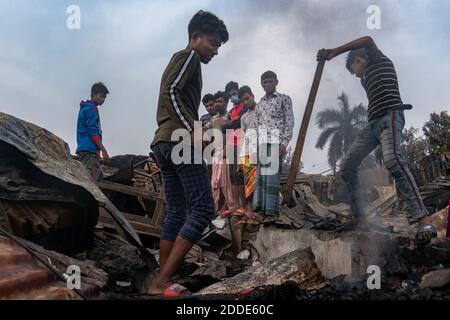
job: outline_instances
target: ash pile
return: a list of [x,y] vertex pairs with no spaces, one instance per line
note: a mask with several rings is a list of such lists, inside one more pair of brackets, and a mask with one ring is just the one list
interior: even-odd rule
[[[307,300],[450,299],[450,242],[447,237],[450,190],[449,158],[445,159],[421,185],[421,193],[438,230],[438,237],[426,246],[418,247],[414,239],[417,226],[409,224],[402,210],[402,203],[385,172],[360,172],[371,177],[364,187],[370,222],[379,227],[369,230],[354,229],[353,219],[342,183],[336,178],[317,175],[298,174],[291,205],[281,205],[280,217],[257,224],[239,223],[232,218],[217,218],[209,226],[201,239],[188,254],[173,280],[191,290],[197,299],[232,299],[247,300],[298,299]],[[112,158],[111,167],[105,169],[105,179],[94,183],[82,165],[71,155],[67,144],[56,136],[42,128],[0,112],[0,276],[0,299],[150,299],[145,293],[158,270],[158,238],[164,215],[164,196],[158,171],[148,172],[153,160],[147,156],[125,155]],[[73,265],[79,267],[81,288],[73,290],[66,285]]]

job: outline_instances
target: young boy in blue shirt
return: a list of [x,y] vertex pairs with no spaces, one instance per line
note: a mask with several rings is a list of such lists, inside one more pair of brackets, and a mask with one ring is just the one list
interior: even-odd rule
[[80,160],[89,172],[93,180],[96,181],[102,178],[102,171],[100,165],[100,154],[102,155],[104,164],[108,165],[110,161],[109,156],[102,142],[102,131],[98,107],[104,103],[109,92],[105,85],[100,82],[93,85],[91,89],[91,99],[80,103],[80,108],[77,123],[77,148],[76,152]]

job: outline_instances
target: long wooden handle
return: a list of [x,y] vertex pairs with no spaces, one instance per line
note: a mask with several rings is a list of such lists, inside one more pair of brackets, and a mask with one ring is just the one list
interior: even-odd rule
[[320,60],[317,65],[313,81],[306,106],[301,125],[295,149],[290,168],[287,182],[283,190],[283,203],[289,203],[292,198],[292,191],[298,172],[307,131],[319,86],[325,63],[325,60]]

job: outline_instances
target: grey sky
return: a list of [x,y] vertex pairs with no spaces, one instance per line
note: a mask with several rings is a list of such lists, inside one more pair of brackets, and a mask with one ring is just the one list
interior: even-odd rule
[[[274,1],[256,0],[242,1],[208,0],[151,1],[1,0],[0,5],[0,110],[45,127],[67,141],[74,153],[76,118],[80,101],[89,97],[90,86],[97,81],[103,81],[112,92],[101,111],[105,143],[111,154],[147,154],[156,125],[155,116],[160,77],[172,54],[187,45],[187,24],[194,13],[200,9],[210,10],[224,20],[230,30],[230,40],[211,63],[203,67],[204,93],[220,91],[230,79],[251,86],[259,99],[263,93],[258,81],[261,73],[269,69],[279,74],[279,91],[290,95],[293,99],[296,124],[294,141],[298,132],[316,64],[314,55],[321,47],[334,47],[361,35],[371,35],[385,54],[393,60],[397,69],[403,101],[414,105],[414,110],[407,113],[407,126],[420,127],[428,118],[429,113],[450,108],[449,72],[450,68],[450,0],[369,1],[361,0],[294,1],[282,0]],[[357,78],[349,74],[344,67],[345,56],[337,58],[326,65],[313,116],[322,109],[336,106],[336,98],[343,90],[348,93],[352,105],[368,102]],[[326,153],[314,148],[319,131],[313,122],[308,133],[304,154],[305,169],[310,172],[318,172],[326,161]],[[66,27],[66,8],[72,4],[79,5],[82,13],[82,30],[69,31]],[[367,7],[373,3],[381,8],[381,30],[367,30]]]

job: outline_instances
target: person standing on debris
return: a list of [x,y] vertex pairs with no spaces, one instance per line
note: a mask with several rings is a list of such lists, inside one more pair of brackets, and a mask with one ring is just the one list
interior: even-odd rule
[[348,52],[346,67],[350,73],[361,79],[361,83],[366,92],[369,101],[368,110],[368,123],[355,140],[341,163],[341,175],[350,193],[351,207],[359,226],[370,228],[370,226],[365,218],[358,175],[358,168],[363,159],[373,151],[377,146],[381,145],[384,164],[395,180],[397,189],[405,199],[408,208],[409,222],[419,222],[416,238],[418,243],[428,243],[437,233],[427,210],[424,205],[415,181],[410,171],[400,148],[402,140],[402,131],[405,123],[404,110],[412,109],[412,106],[403,104],[400,94],[397,76],[393,62],[380,51],[371,37],[366,36],[355,40],[334,49],[321,49],[316,56],[318,60],[330,60],[343,53]]
[[[215,106],[215,102],[214,95],[212,94],[207,94],[202,98],[202,102],[205,108],[208,113],[200,117],[200,120],[202,123],[203,130],[208,130],[211,126],[211,122],[212,118],[216,113]],[[208,158],[205,158],[205,162],[207,162],[207,167],[210,178],[212,175],[212,166]],[[205,138],[207,138],[206,134],[205,133]]]
[[239,85],[237,82],[231,81],[225,86],[225,92],[231,102],[234,105],[228,113],[229,115],[230,123],[223,128],[228,135],[227,138],[228,147],[232,149],[233,156],[227,154],[230,158],[228,162],[230,179],[233,186],[233,190],[235,193],[235,198],[239,200],[240,206],[234,213],[235,216],[243,217],[245,214],[245,209],[243,206],[245,201],[243,196],[244,192],[244,179],[241,169],[240,171],[239,154],[239,145],[241,141],[241,115],[247,111],[245,104],[238,97]]
[[206,94],[202,99],[202,102],[207,112],[208,113],[200,117],[200,121],[202,122],[202,126],[204,127],[208,125],[214,115],[216,114],[215,109],[215,104],[214,95],[210,94]]
[[215,112],[214,116],[212,116],[210,123],[207,128],[213,128],[221,130],[222,130],[223,126],[229,122],[229,119],[227,111],[228,99],[224,92],[222,91],[218,91],[213,95],[214,101],[214,108]]
[[244,133],[240,157],[241,161],[240,169],[243,174],[244,182],[244,192],[243,190],[244,203],[246,214],[246,223],[256,223],[260,218],[257,213],[254,212],[252,208],[252,202],[253,194],[256,182],[256,165],[251,159],[256,157],[256,144],[257,138],[252,130],[248,130],[254,121],[254,117],[256,104],[253,93],[250,87],[244,86],[239,89],[238,95],[240,100],[244,103],[247,110],[241,117],[241,129]]
[[[279,93],[276,90],[278,83],[277,75],[272,71],[265,71],[261,77],[261,84],[266,94],[256,106],[252,128],[258,131],[258,150],[257,179],[253,197],[253,208],[254,210],[272,218],[278,217],[279,213],[279,202],[280,176],[282,165],[282,160],[286,153],[287,147],[293,135],[294,122],[294,118],[291,98],[287,95]],[[268,167],[275,164],[269,160],[277,159],[278,160],[276,173],[270,174],[266,172]]]
[[[227,42],[229,37],[227,29],[223,21],[212,13],[201,10],[194,15],[188,26],[189,42],[188,47],[174,54],[162,76],[157,111],[157,119],[158,127],[151,145],[162,175],[166,204],[166,216],[162,227],[160,241],[160,274],[152,283],[148,291],[149,295],[161,295],[165,297],[174,297],[190,293],[186,288],[172,283],[171,279],[186,255],[200,238],[205,229],[214,218],[214,206],[209,176],[206,166],[202,164],[195,164],[194,133],[194,122],[198,121],[198,109],[200,104],[202,85],[201,63],[207,64],[216,56],[221,45]],[[191,138],[191,162],[179,164],[172,159],[172,150],[177,146],[178,141],[172,141],[172,134],[176,129],[184,130]]]
[[233,214],[239,207],[239,201],[236,188],[231,182],[229,171],[229,166],[226,162],[226,142],[225,129],[230,123],[229,114],[227,113],[228,97],[225,92],[220,91],[215,94],[216,109],[217,113],[211,120],[211,128],[218,130],[222,133],[222,143],[215,146],[213,159],[212,160],[212,170],[211,185],[215,207],[217,214],[222,217],[227,217]]
[[80,103],[80,108],[77,123],[77,148],[76,153],[83,164],[89,172],[93,180],[97,181],[103,176],[100,164],[100,153],[102,154],[104,165],[109,165],[110,161],[110,158],[102,142],[102,134],[101,125],[98,107],[104,103],[109,92],[105,85],[100,82],[93,85],[91,89],[91,99]]

